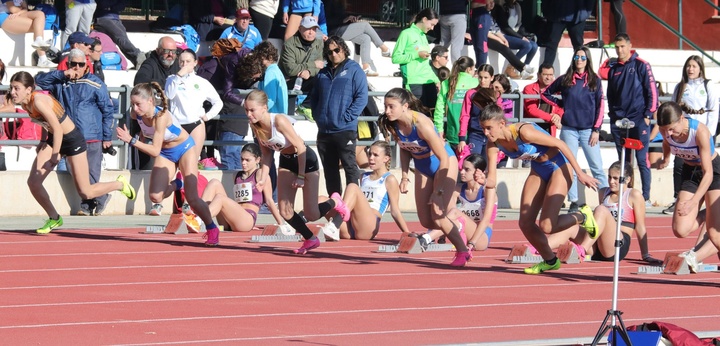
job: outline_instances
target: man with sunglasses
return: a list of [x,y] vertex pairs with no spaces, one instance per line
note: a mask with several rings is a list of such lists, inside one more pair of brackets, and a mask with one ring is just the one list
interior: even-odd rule
[[158,42],[157,48],[148,55],[146,59],[139,67],[134,79],[134,85],[142,83],[156,82],[163,86],[165,85],[167,78],[171,75],[176,74],[180,69],[177,59],[178,55],[177,45],[174,39],[168,36],[163,36]]
[[[111,147],[111,142],[114,131],[113,106],[106,86],[103,81],[91,72],[86,53],[78,48],[73,48],[66,57],[67,69],[40,73],[35,77],[36,85],[43,90],[49,91],[60,103],[77,128],[81,131],[87,143],[87,152],[88,166],[90,173],[90,182],[93,184],[99,181],[102,168],[103,150]],[[102,215],[111,195],[107,194],[90,200],[82,200],[77,215]]]
[[[84,33],[79,31],[71,34],[68,38],[68,43],[70,46],[70,50],[74,49],[78,49],[84,53],[86,57],[86,62],[90,69],[90,73],[94,73],[94,67],[91,60],[90,56],[90,46],[94,43],[94,39],[90,37]],[[61,71],[68,70],[68,50],[61,59],[57,67],[57,69]]]
[[323,169],[328,196],[334,193],[342,194],[342,186],[340,178],[339,163],[341,162],[345,172],[346,184],[353,183],[359,184],[360,173],[356,158],[356,150],[358,118],[362,113],[368,102],[368,89],[367,78],[361,66],[349,57],[349,48],[343,39],[337,36],[330,36],[324,43],[323,55],[327,61],[327,66],[321,69],[317,75],[315,85],[310,96],[311,109],[318,127],[317,144],[318,152],[323,165]]

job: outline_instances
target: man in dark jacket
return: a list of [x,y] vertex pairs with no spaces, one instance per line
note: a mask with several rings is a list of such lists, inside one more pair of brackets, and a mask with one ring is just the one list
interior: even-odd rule
[[177,73],[180,69],[177,59],[178,54],[177,45],[173,38],[165,36],[159,40],[158,45],[155,51],[151,52],[136,73],[134,80],[135,85],[142,83],[155,82],[159,83],[162,88],[164,88],[168,76]]
[[94,30],[104,33],[109,36],[118,47],[126,58],[134,64],[134,68],[137,69],[145,59],[145,55],[129,40],[126,29],[122,23],[119,16],[120,12],[124,10],[126,4],[126,0],[96,0],[97,6],[96,10],[94,14],[95,18]]
[[[652,69],[649,63],[639,58],[637,53],[633,49],[628,34],[618,34],[614,40],[618,58],[605,63],[601,70],[607,69],[607,97],[611,130],[619,156],[627,130],[616,127],[616,121],[625,118],[634,122],[635,126],[627,132],[629,138],[638,139],[643,143],[643,148],[636,151],[636,158],[641,177],[642,187],[642,192],[647,204],[649,204],[650,192],[651,174],[647,159],[650,129],[650,121],[658,106],[658,94]],[[625,160],[630,161],[628,149]]]
[[342,194],[342,188],[339,170],[339,162],[342,162],[346,178],[346,184],[353,183],[359,184],[360,173],[355,155],[358,119],[368,102],[368,88],[367,79],[364,72],[358,63],[349,58],[349,49],[343,39],[337,36],[331,36],[325,41],[323,53],[328,62],[327,66],[319,71],[316,78],[316,82],[310,97],[310,101],[312,112],[318,127],[317,146],[319,155],[322,162],[327,191],[328,195],[335,193]]
[[[102,168],[103,150],[110,148],[114,129],[113,108],[106,85],[96,76],[89,71],[85,53],[78,49],[72,49],[68,56],[68,69],[64,71],[57,70],[44,73],[39,73],[36,77],[36,85],[42,89],[50,91],[63,107],[76,126],[82,133],[87,143],[87,157],[91,184],[99,182]],[[101,215],[111,195],[107,194],[91,200],[83,200],[77,215],[93,215]]]

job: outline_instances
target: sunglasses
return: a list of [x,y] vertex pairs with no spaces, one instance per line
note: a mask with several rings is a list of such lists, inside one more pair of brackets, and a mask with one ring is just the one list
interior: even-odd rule
[[78,67],[84,68],[86,66],[86,62],[71,62],[73,61],[69,62],[69,67],[72,68],[77,66]]
[[585,61],[587,60],[587,56],[583,56],[575,55],[573,58],[573,60],[577,61],[578,60]]
[[167,54],[173,55],[177,54],[177,50],[175,49],[161,49],[160,52],[163,55],[169,55]]
[[335,54],[339,54],[341,52],[341,48],[338,47],[334,49],[328,51],[328,54],[329,56]]

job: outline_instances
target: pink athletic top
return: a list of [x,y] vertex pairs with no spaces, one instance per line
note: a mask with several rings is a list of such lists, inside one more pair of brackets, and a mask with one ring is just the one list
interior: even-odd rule
[[610,202],[609,198],[611,193],[610,189],[608,187],[603,198],[603,205],[608,208],[612,215],[617,221],[618,211],[618,204],[621,203],[623,208],[622,215],[622,220],[621,225],[627,227],[634,228],[635,224],[634,208],[630,205],[629,200],[631,189],[627,189],[623,192],[623,196],[619,199],[618,203]]

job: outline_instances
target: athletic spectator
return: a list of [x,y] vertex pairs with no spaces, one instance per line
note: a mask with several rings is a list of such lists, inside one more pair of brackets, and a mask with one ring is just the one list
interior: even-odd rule
[[[562,108],[552,105],[540,99],[524,99],[524,114],[529,117],[539,118],[545,121],[536,123],[555,138],[557,128],[562,128],[561,121],[564,111]],[[523,94],[530,95],[540,95],[555,79],[553,66],[548,64],[542,64],[539,69],[537,76],[538,80],[534,83],[527,85],[523,90]]]
[[212,41],[217,40],[225,29],[231,26],[232,20],[228,20],[235,12],[237,6],[235,1],[212,0],[202,0],[198,1],[188,1],[188,12],[189,16],[188,20],[189,24],[195,28],[201,40]]
[[545,53],[543,63],[554,64],[557,52],[557,48],[562,37],[563,32],[567,29],[573,48],[575,51],[583,45],[583,35],[586,21],[597,2],[593,0],[543,0],[541,6],[542,12],[547,20],[550,27],[548,40],[545,44]]
[[437,98],[439,78],[434,74],[427,60],[430,56],[430,47],[426,35],[427,32],[433,29],[439,20],[439,16],[436,11],[431,8],[426,8],[416,15],[415,20],[409,27],[401,32],[397,40],[392,56],[392,63],[400,65],[403,81],[403,86],[412,92],[413,95],[420,100],[425,107],[430,108],[435,107]]
[[[95,22],[93,29],[108,35],[118,47],[124,56],[132,62],[136,71],[147,56],[139,50],[129,39],[127,35],[127,30],[120,20],[119,15],[124,9],[126,5],[126,0],[96,0],[97,4],[97,8],[95,12]],[[194,1],[189,2],[194,4]]]
[[34,35],[34,41],[31,45],[36,51],[38,58],[37,66],[50,68],[57,66],[48,59],[45,52],[52,45],[43,38],[46,20],[45,15],[42,11],[28,11],[27,3],[23,0],[14,0],[12,1],[3,1],[0,5],[0,27],[7,33],[20,35],[32,32]]
[[[106,86],[102,80],[90,72],[85,53],[78,49],[72,49],[68,55],[69,69],[52,71],[45,73],[39,73],[36,77],[36,85],[42,89],[50,91],[60,103],[67,114],[82,134],[87,144],[87,157],[89,172],[89,180],[91,184],[99,183],[102,167],[103,151],[111,147],[114,128],[113,105]],[[97,197],[82,200],[77,215],[101,215],[105,209],[110,198],[109,193]]]
[[280,2],[276,0],[250,0],[249,10],[253,23],[260,33],[263,41],[264,40],[268,39],[272,28],[274,18],[277,14]]
[[222,32],[220,38],[235,38],[240,42],[241,46],[252,50],[258,44],[262,41],[262,38],[259,31],[250,22],[250,13],[246,8],[237,9],[235,23],[233,26],[229,27]]
[[340,37],[346,41],[350,41],[360,46],[360,53],[363,71],[369,76],[377,76],[377,69],[373,63],[370,52],[372,43],[379,48],[383,57],[390,57],[391,53],[388,48],[372,26],[366,21],[362,21],[359,16],[347,15],[346,10],[346,1],[342,0],[324,0],[325,15],[328,20],[327,25],[328,35],[335,35]]
[[[658,106],[658,98],[655,80],[649,63],[639,58],[638,54],[633,50],[630,38],[627,34],[618,34],[614,40],[617,59],[606,61],[608,81],[607,92],[611,130],[619,157],[626,133],[631,138],[640,140],[644,147],[635,151],[637,164],[640,171],[643,195],[649,207],[651,174],[647,159],[650,129],[649,123]],[[616,126],[616,120],[627,118],[635,123],[635,127],[629,130],[629,132]],[[630,160],[630,149],[626,150],[626,160]]]
[[451,57],[453,62],[461,57],[467,26],[467,16],[466,14],[467,0],[446,0],[444,1],[439,1],[439,7],[440,17],[439,21],[441,36],[440,45],[450,49]]
[[317,144],[318,153],[322,162],[328,196],[334,193],[342,194],[342,188],[338,164],[341,162],[345,172],[346,184],[359,183],[360,174],[355,153],[357,137],[358,118],[362,113],[368,102],[368,89],[367,80],[360,66],[353,60],[348,57],[349,49],[343,39],[337,36],[331,36],[325,41],[323,53],[327,60],[327,66],[318,72],[316,84],[310,97],[311,108],[318,127]]
[[94,0],[71,0],[66,1],[65,12],[65,29],[62,36],[61,43],[61,47],[64,47],[70,35],[77,31],[89,34],[90,32],[93,16],[96,10],[97,4]]

